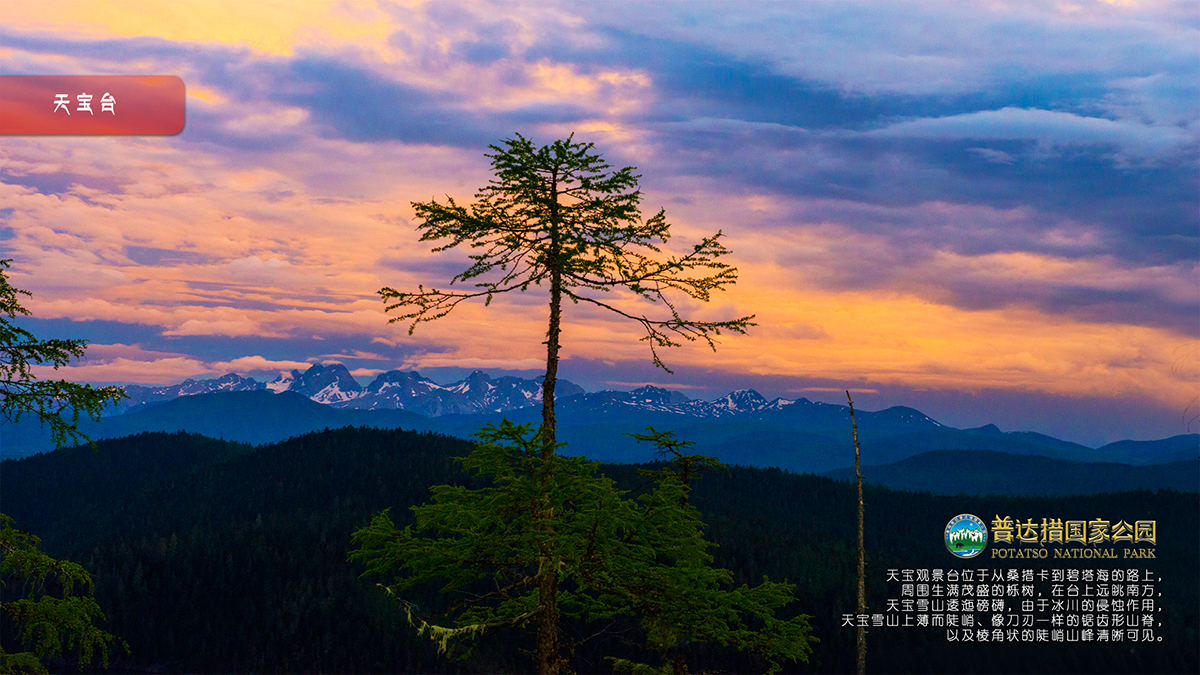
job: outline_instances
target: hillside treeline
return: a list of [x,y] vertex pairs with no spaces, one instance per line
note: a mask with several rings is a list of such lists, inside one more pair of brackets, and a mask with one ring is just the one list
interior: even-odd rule
[[[347,559],[352,533],[385,507],[402,523],[408,506],[426,501],[430,484],[469,484],[452,460],[469,452],[469,442],[436,434],[345,427],[256,448],[185,434],[147,434],[100,442],[96,451],[86,446],[2,463],[0,510],[13,516],[16,526],[41,537],[47,554],[81,563],[93,573],[109,629],[129,642],[132,655],[114,654],[113,670],[148,672],[528,672],[533,662],[520,648],[533,642],[511,633],[480,638],[468,660],[448,659],[407,626],[402,609]],[[957,560],[946,551],[940,536],[948,520],[959,513],[1071,519],[1154,520],[1158,529],[1156,559],[1135,565],[1163,576],[1161,643],[947,643],[936,629],[876,627],[868,631],[868,670],[889,672],[1193,672],[1200,659],[1200,496],[1191,492],[1160,491],[1049,498],[937,496],[866,487],[868,612],[883,612],[888,597],[898,597],[897,584],[885,581],[888,568],[1126,567],[1127,562]],[[695,484],[692,499],[704,515],[717,566],[732,569],[736,583],[758,583],[764,575],[796,584],[797,610],[810,615],[819,641],[808,664],[791,664],[797,672],[852,672],[854,634],[840,619],[854,608],[854,488],[848,483],[776,470],[733,467],[709,473]],[[571,664],[582,672],[610,672],[605,656],[640,656],[636,629],[618,623],[566,626],[576,640],[600,633],[578,647]],[[692,655],[692,670],[751,672],[763,665],[742,654],[718,648],[697,648]],[[606,465],[603,472],[634,492],[650,486],[632,465]],[[432,596],[416,597],[416,604],[436,605]]]

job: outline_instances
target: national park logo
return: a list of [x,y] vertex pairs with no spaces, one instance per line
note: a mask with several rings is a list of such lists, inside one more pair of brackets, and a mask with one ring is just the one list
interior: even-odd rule
[[984,522],[974,515],[970,514],[960,514],[949,521],[944,533],[944,539],[947,549],[957,557],[965,559],[972,558],[983,552],[988,542],[988,531]]

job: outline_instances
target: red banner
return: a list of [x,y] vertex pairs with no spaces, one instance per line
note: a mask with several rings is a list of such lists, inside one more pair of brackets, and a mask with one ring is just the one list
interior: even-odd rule
[[177,76],[0,76],[0,135],[174,135],[182,131],[185,123],[185,85]]

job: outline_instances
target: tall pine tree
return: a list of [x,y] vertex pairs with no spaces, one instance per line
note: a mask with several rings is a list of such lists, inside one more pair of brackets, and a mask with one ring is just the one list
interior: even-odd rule
[[[542,460],[549,461],[556,446],[555,396],[564,299],[595,305],[642,325],[654,365],[665,368],[656,348],[680,345],[679,340],[702,340],[715,349],[714,338],[724,331],[745,333],[754,316],[711,322],[682,318],[669,295],[673,291],[701,301],[736,281],[736,269],[718,260],[729,252],[720,241],[722,232],[703,239],[681,256],[663,256],[660,246],[668,241],[670,227],[662,210],[643,221],[640,210],[641,196],[633,166],[615,170],[593,151],[593,143],[575,143],[572,136],[540,148],[519,134],[490,149],[494,179],[475,195],[476,201],[467,208],[448,196],[446,202],[413,202],[423,241],[438,242],[434,252],[467,245],[473,264],[449,282],[473,283],[473,290],[458,291],[419,287],[417,292],[401,292],[387,286],[379,291],[389,310],[405,311],[390,322],[411,321],[410,334],[419,323],[443,318],[464,301],[483,298],[487,304],[497,295],[544,285],[549,291],[545,373],[542,384],[542,424],[538,432]],[[539,555],[538,670],[542,673],[559,673],[561,657],[556,589],[562,554],[554,548],[552,512],[546,511],[540,518],[542,533]],[[611,300],[611,291],[624,290],[664,307],[664,315],[654,317],[622,307]]]

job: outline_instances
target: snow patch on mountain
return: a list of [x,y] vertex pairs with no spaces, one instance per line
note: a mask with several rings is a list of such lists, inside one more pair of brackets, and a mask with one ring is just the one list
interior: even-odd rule
[[[542,387],[539,381],[506,376],[494,379],[482,371],[474,371],[463,380],[447,385],[437,384],[415,372],[390,371],[380,375],[357,396],[333,403],[336,407],[360,409],[404,409],[432,417],[450,414],[473,414],[509,411],[541,403]],[[581,393],[582,389],[568,381],[559,379],[556,385],[559,398]]]
[[681,393],[657,387],[646,385],[630,391],[605,390],[592,393],[580,393],[570,396],[560,396],[559,402],[565,409],[584,410],[600,412],[610,412],[624,410],[643,410],[687,414],[682,407],[689,403],[689,399]]
[[[796,404],[797,400],[791,400],[780,398],[776,398],[764,407],[764,410],[781,410],[786,407]],[[800,399],[800,401],[807,403],[807,399]]]
[[266,384],[265,388],[278,394],[285,391],[289,391],[296,378],[295,371],[289,372],[281,372],[279,376],[273,381]]
[[361,395],[361,391],[343,391],[337,382],[330,384],[320,391],[310,397],[312,400],[326,404],[335,404],[340,403],[357,398]]
[[710,410],[727,412],[731,414],[762,411],[768,404],[765,398],[756,391],[749,389],[735,391],[710,403]]

